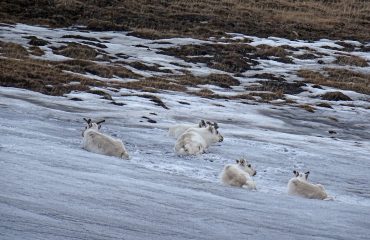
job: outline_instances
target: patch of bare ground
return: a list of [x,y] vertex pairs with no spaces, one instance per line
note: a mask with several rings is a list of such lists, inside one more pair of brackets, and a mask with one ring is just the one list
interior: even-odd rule
[[75,35],[71,34],[69,35],[63,35],[62,38],[68,38],[77,39],[90,41],[97,42],[102,42],[98,39],[93,37],[88,37],[79,35]]
[[366,94],[370,94],[370,74],[364,74],[345,69],[325,68],[324,67],[323,72],[318,72],[310,70],[298,70],[298,76],[303,78],[305,82],[332,87],[345,90],[351,90],[360,93]]
[[76,59],[72,60],[69,60],[61,62],[55,62],[56,67],[60,69],[69,71],[82,74],[90,73],[91,74],[106,78],[111,78],[117,76],[123,78],[130,78],[137,79],[141,76],[124,67],[120,65],[116,65],[110,64],[109,65],[96,63],[92,61]]
[[217,98],[225,98],[225,97],[215,94],[213,91],[207,88],[204,88],[200,90],[195,92],[190,92],[193,94],[201,97],[204,98],[216,99]]
[[132,31],[127,34],[129,36],[134,36],[139,38],[152,39],[157,39],[180,37],[179,33],[168,31],[164,32],[159,30],[147,28],[133,28]]
[[72,91],[87,91],[92,86],[103,86],[104,83],[70,73],[66,73],[61,70],[54,67],[49,62],[29,59],[17,60],[19,59],[0,59],[0,85],[7,87],[14,87],[27,89],[49,95],[54,95],[61,96]]
[[366,60],[360,57],[356,56],[349,56],[341,55],[343,56],[338,56],[334,63],[341,65],[348,65],[352,66],[365,67],[369,66],[369,65]]
[[5,0],[0,2],[0,22],[22,22],[34,24],[46,24],[53,26],[87,25],[89,29],[101,31],[112,30],[132,30],[146,37],[159,38],[169,34],[173,35],[199,37],[221,36],[226,32],[238,32],[263,37],[272,36],[307,39],[316,39],[325,38],[369,40],[369,31],[370,2],[363,0],[307,0],[303,1],[285,0],[267,0],[251,1],[229,0],[208,0],[192,1],[178,0],[174,1],[152,0],[103,1],[89,0],[84,1],[76,0],[34,0],[30,1],[18,0]]
[[257,81],[258,85],[257,84],[246,87],[245,89],[249,91],[265,91],[282,94],[298,94],[304,91],[301,87],[306,85],[302,82],[288,82],[284,80],[268,80],[264,81]]
[[154,103],[158,106],[160,106],[164,108],[165,109],[169,109],[166,105],[162,100],[161,98],[155,95],[151,94],[124,94],[121,96],[134,96],[150,99],[150,101]]
[[178,57],[188,62],[199,63],[205,63],[208,67],[213,68],[224,71],[234,73],[238,73],[243,72],[258,64],[253,55],[256,51],[256,48],[247,44],[206,44],[204,45],[184,45],[180,47],[176,47],[172,48],[162,49],[162,53],[165,54]]
[[274,75],[275,74],[267,73],[262,73],[260,74],[256,74],[250,77],[253,78],[266,79],[271,80],[282,81],[286,81],[283,77]]
[[32,46],[28,49],[30,50],[30,54],[37,56],[41,56],[45,54],[45,53],[40,47],[36,46]]
[[151,65],[145,64],[137,61],[135,62],[130,62],[124,63],[136,69],[141,70],[148,71],[159,72],[168,73],[172,73],[172,71],[168,69],[160,69],[161,65],[155,63]]
[[[75,59],[92,60],[99,60],[108,61],[110,60],[109,56],[107,56],[105,52],[101,50],[99,51],[89,46],[77,43],[66,43],[68,44],[57,48],[53,46],[53,53],[56,54],[61,55]],[[100,56],[100,58],[97,57]]]
[[352,99],[346,95],[341,92],[337,91],[333,92],[328,92],[322,95],[321,94],[321,98],[324,100],[333,101],[352,101]]
[[301,60],[310,60],[319,58],[320,56],[317,55],[312,53],[305,53],[303,54],[295,54],[294,57]]
[[332,107],[329,103],[323,102],[316,104],[316,106],[327,108],[332,108]]
[[22,58],[28,57],[29,54],[28,53],[27,49],[20,45],[15,43],[10,42],[6,42],[0,41],[0,52],[1,56],[5,57],[21,59]]
[[92,90],[88,90],[87,92],[93,94],[101,96],[104,99],[109,100],[113,100],[111,95],[108,93],[104,91],[95,89],[90,89]]
[[262,59],[269,59],[285,63],[294,63],[293,60],[289,57],[289,53],[282,47],[278,46],[279,47],[275,47],[267,45],[259,45],[257,49],[256,56]]
[[136,90],[146,92],[156,92],[159,90],[175,91],[182,92],[186,92],[187,88],[184,86],[162,78],[154,77],[150,77],[152,78],[147,78],[136,81],[127,82],[121,83],[116,83],[117,86],[124,88]]
[[25,38],[31,40],[27,43],[33,46],[44,46],[50,43],[51,42],[46,41],[48,40],[41,39],[35,36],[27,36],[23,38]]
[[195,87],[199,85],[213,85],[218,86],[224,88],[231,88],[232,86],[236,86],[240,85],[240,81],[226,74],[211,74],[207,76],[202,77],[189,74],[185,74],[185,75],[176,76],[170,78],[176,81],[176,82],[182,85],[190,86]]
[[308,104],[304,104],[297,106],[307,111],[312,113],[315,112],[315,108],[312,106]]
[[268,102],[279,99],[285,99],[285,97],[282,91],[278,91],[274,92],[250,92],[249,95],[257,97],[259,97],[258,101],[263,102]]

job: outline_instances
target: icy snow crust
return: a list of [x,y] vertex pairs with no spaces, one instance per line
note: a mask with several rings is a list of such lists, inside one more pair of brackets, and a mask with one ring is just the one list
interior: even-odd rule
[[[147,99],[133,96],[127,97],[120,94],[133,91],[123,89],[118,93],[110,92],[115,101],[127,104],[123,106],[113,105],[96,95],[85,93],[72,93],[64,97],[52,97],[25,90],[0,87],[0,239],[248,239],[368,239],[370,232],[370,176],[369,109],[335,105],[333,110],[319,109],[314,113],[287,106],[274,106],[266,104],[250,105],[219,99],[210,100],[184,94],[168,92],[157,94],[168,106],[169,110],[155,105]],[[214,70],[141,48],[132,45],[143,44],[153,48],[183,44],[200,44],[204,42],[193,39],[164,39],[167,44],[157,44],[152,41],[127,36],[123,33],[85,33],[72,30],[49,29],[18,24],[14,28],[2,26],[2,37],[7,40],[26,44],[28,40],[20,37],[21,33],[43,37],[51,36],[50,42],[68,33],[94,37],[108,36],[113,37],[105,50],[112,53],[121,51],[137,60],[158,63],[170,69],[178,69],[172,62],[188,65],[193,73],[208,74]],[[224,142],[211,147],[208,153],[195,157],[179,157],[173,152],[174,140],[167,136],[167,129],[171,124],[196,122],[201,119],[208,119],[219,123]],[[101,130],[123,140],[131,157],[130,161],[86,152],[81,147],[81,135],[84,125],[82,117],[107,120]],[[257,174],[254,178],[258,191],[223,186],[218,178],[223,166],[244,155],[256,168]],[[329,195],[334,196],[335,201],[319,201],[287,196],[286,187],[294,169],[311,171],[310,180],[324,185]],[[368,96],[350,92],[358,105],[368,105]],[[264,40],[251,37],[255,44],[268,44],[279,43],[282,39],[269,38]],[[297,101],[309,99],[309,94],[305,92],[295,97]],[[323,44],[335,45],[331,40],[324,40],[313,45],[319,47]],[[156,124],[147,123],[143,116],[156,120]],[[328,130],[337,130],[337,138],[329,134]],[[271,66],[266,66],[264,72],[275,71]],[[71,101],[72,96],[80,98],[82,102]],[[52,53],[43,57],[56,59]],[[329,117],[338,118],[338,122],[331,121]],[[191,105],[179,104],[180,100]],[[308,87],[313,91],[326,91],[315,89]]]

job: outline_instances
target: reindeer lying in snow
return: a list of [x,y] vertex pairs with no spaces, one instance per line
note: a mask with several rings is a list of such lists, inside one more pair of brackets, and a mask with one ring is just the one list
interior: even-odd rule
[[313,184],[309,182],[308,181],[308,177],[310,173],[309,171],[303,174],[304,173],[299,173],[298,171],[294,170],[293,172],[295,176],[291,179],[289,180],[288,185],[288,194],[293,195],[295,195],[311,199],[332,200],[334,199],[326,194],[324,187],[320,184]]
[[129,159],[129,156],[121,140],[112,137],[104,134],[99,131],[101,127],[101,123],[105,122],[105,120],[100,121],[95,123],[88,119],[84,118],[87,124],[82,134],[83,138],[83,149],[92,152],[105,155],[111,156],[115,156],[120,158]]
[[190,128],[183,133],[177,140],[175,146],[175,151],[180,155],[195,155],[204,153],[207,149],[212,143],[221,142],[223,141],[223,137],[218,131],[215,126],[211,126],[199,128]]
[[186,131],[191,128],[205,128],[209,126],[214,126],[216,130],[217,128],[218,130],[218,124],[215,122],[213,122],[202,120],[198,123],[200,124],[178,124],[170,127],[169,130],[169,136],[173,137],[177,139],[180,136]]
[[239,159],[241,160],[236,160],[236,164],[230,164],[225,166],[221,175],[221,179],[223,183],[231,186],[242,187],[245,185],[248,189],[252,189],[254,190],[256,189],[256,185],[251,176],[255,176],[256,174],[256,170],[244,159]]

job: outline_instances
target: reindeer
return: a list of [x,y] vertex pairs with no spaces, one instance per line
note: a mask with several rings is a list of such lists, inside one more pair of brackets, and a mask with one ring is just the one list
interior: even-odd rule
[[217,123],[209,121],[202,120],[197,124],[178,124],[170,127],[169,130],[169,136],[170,136],[177,139],[180,136],[189,129],[192,128],[205,128],[209,126],[213,126],[216,129],[220,128],[219,127]]
[[320,184],[315,184],[308,182],[308,177],[310,173],[309,171],[303,174],[295,170],[293,171],[294,177],[289,180],[288,185],[288,194],[291,195],[301,196],[302,197],[311,199],[332,200],[333,200],[333,197],[328,196],[326,192],[324,187]]
[[236,160],[236,164],[229,164],[225,166],[221,175],[221,180],[223,183],[231,186],[240,187],[246,186],[249,189],[254,190],[256,189],[256,185],[251,176],[255,176],[257,172],[256,171],[247,160],[243,159],[239,159],[241,160]]
[[129,156],[121,140],[112,137],[107,135],[100,132],[101,124],[106,120],[97,121],[99,122],[94,122],[90,119],[83,118],[87,125],[82,133],[83,139],[82,145],[85,150],[96,153],[110,156],[114,156],[125,159],[129,159]]
[[175,151],[180,155],[196,155],[204,153],[211,144],[223,141],[223,137],[218,131],[215,127],[210,125],[205,128],[190,128],[183,133],[177,140],[175,146]]

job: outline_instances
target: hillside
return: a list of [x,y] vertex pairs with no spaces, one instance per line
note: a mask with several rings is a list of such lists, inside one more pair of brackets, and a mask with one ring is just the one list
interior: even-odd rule
[[227,32],[235,32],[262,37],[274,36],[294,39],[317,40],[321,38],[346,39],[365,41],[369,40],[370,18],[370,2],[365,0],[306,0],[302,1],[288,0],[261,0],[257,1],[219,0],[186,1],[182,0],[169,1],[155,0],[105,0],[101,1],[91,0],[82,1],[76,0],[33,0],[29,1],[15,0],[5,0],[0,3],[0,21],[11,23],[17,22],[48,25],[56,27],[65,27],[75,25],[83,25],[92,30],[104,31],[109,30],[133,30],[135,35],[153,38],[162,38],[168,36],[211,37],[222,36]]
[[[41,1],[1,1],[0,53],[0,239],[213,239],[369,239],[368,212],[370,206],[369,177],[370,135],[370,43],[367,29],[369,5],[367,1],[254,1],[248,4],[242,1],[208,1],[83,1]],[[216,121],[225,141],[213,145],[200,156],[178,156],[174,151],[175,140],[168,136],[168,127],[180,123],[196,123],[201,119]],[[86,152],[81,146],[81,134],[85,126],[83,118],[106,119],[101,131],[123,140],[131,158],[127,160]],[[234,162],[244,156],[257,170],[255,191],[223,185],[219,178],[224,165]],[[333,201],[314,200],[287,195],[287,185],[293,170],[310,171],[310,182],[323,184]]]

